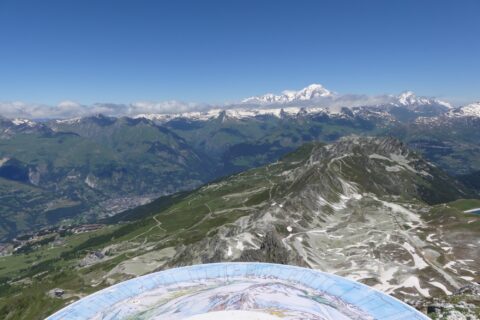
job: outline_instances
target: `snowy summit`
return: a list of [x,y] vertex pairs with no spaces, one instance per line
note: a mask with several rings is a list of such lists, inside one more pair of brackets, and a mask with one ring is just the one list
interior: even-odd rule
[[298,91],[291,90],[287,90],[283,91],[281,95],[277,95],[270,93],[259,96],[254,96],[243,100],[242,103],[264,104],[279,103],[287,103],[299,101],[306,101],[316,99],[316,98],[331,97],[335,95],[335,93],[325,88],[319,84],[312,84]]
[[460,114],[460,115],[470,117],[480,117],[480,102],[476,102],[462,107],[458,110]]
[[418,97],[414,92],[410,91],[407,91],[402,93],[397,97],[399,106],[403,106],[408,107],[408,106],[431,105],[437,105],[445,107],[449,109],[453,108],[452,107],[450,103],[436,99],[432,98],[422,97]]

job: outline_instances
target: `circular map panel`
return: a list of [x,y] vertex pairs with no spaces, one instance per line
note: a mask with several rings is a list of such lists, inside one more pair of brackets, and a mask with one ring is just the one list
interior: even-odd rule
[[233,320],[254,319],[262,320],[285,319],[324,320],[354,320],[393,319],[397,320],[428,319],[426,316],[396,299],[359,283],[338,276],[309,269],[285,265],[258,263],[217,263],[177,268],[150,274],[120,283],[84,298],[66,307],[48,318],[49,320],[84,319],[145,319],[172,320],[176,319],[205,320],[229,319]]

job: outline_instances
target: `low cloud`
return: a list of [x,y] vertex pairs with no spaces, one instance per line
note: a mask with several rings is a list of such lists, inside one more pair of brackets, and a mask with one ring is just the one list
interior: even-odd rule
[[205,111],[210,109],[214,107],[214,106],[206,104],[193,103],[189,103],[172,100],[173,101],[155,102],[144,102],[146,101],[132,103],[128,107],[128,111],[127,115],[134,116],[133,115],[154,113],[165,114],[180,113],[196,111]]
[[213,107],[207,104],[187,103],[176,101],[154,102],[137,102],[129,104],[98,103],[90,105],[83,105],[76,102],[67,100],[54,105],[27,103],[18,101],[12,102],[0,102],[0,116],[8,118],[43,119],[64,119],[88,116],[98,114],[103,114],[109,116],[135,116],[140,114],[157,113],[163,114],[196,111],[204,111]]
[[333,107],[359,107],[364,106],[383,105],[393,103],[397,101],[397,97],[390,95],[385,95],[371,96],[365,95],[348,94],[344,95],[340,95],[332,99],[328,104],[328,106]]

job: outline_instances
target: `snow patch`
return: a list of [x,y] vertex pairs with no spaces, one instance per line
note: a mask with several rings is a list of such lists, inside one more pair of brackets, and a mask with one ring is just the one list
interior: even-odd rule
[[452,292],[447,289],[443,284],[435,281],[430,281],[432,282],[428,282],[432,285],[439,288],[444,291],[444,293],[448,295],[452,294]]
[[402,284],[401,287],[412,287],[416,289],[422,296],[426,297],[430,297],[429,290],[427,289],[425,289],[420,286],[419,279],[415,276],[411,276],[405,280]]
[[411,245],[409,243],[405,242],[402,246],[410,253],[414,261],[415,267],[419,269],[423,269],[429,266],[425,261],[424,259],[419,256],[416,252],[415,248]]
[[95,181],[96,180],[95,177],[89,174],[89,176],[88,174],[84,181],[89,187],[93,189],[96,188],[97,185]]
[[36,123],[30,120],[26,119],[20,119],[16,118],[18,119],[14,119],[13,118],[12,123],[17,126],[24,125],[26,125],[30,127],[34,127],[36,124]]
[[236,249],[241,250],[239,251],[243,251],[244,249],[244,247],[243,242],[239,241],[237,241]]
[[3,157],[5,158],[1,158],[0,161],[0,167],[2,167],[4,163],[5,163],[9,160],[11,159],[7,157]]
[[403,170],[403,167],[396,165],[392,166],[386,166],[385,168],[387,172],[399,172]]

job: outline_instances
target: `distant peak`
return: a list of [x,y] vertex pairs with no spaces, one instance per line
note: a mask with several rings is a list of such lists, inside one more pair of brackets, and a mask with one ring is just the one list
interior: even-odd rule
[[35,122],[27,119],[16,118],[10,121],[17,126],[25,125],[26,126],[33,127],[37,124]]
[[402,92],[399,96],[399,98],[403,98],[405,99],[412,98],[416,98],[416,94],[412,91],[406,91]]
[[412,91],[405,91],[396,97],[397,100],[399,105],[404,106],[410,106],[433,105],[437,105],[449,108],[450,109],[453,107],[447,102],[433,98],[423,97],[418,96]]
[[[410,105],[415,104],[419,102],[419,99],[416,94],[412,91],[404,91],[406,92],[402,92],[398,97],[398,101],[403,105]],[[425,102],[429,101],[427,100],[429,99],[425,99]]]
[[462,107],[458,109],[459,114],[464,116],[479,117],[480,117],[480,102],[475,102]]
[[317,98],[334,96],[333,92],[327,89],[321,84],[312,84],[302,89],[297,91],[293,90],[284,90],[281,95],[276,95],[272,93],[268,93],[260,96],[254,96],[243,100],[242,103],[270,104],[279,103],[288,103],[298,101],[305,101],[312,100]]
[[311,84],[306,87],[298,91],[299,92],[318,92],[324,94],[331,94],[332,92],[325,88],[323,85],[319,84]]

